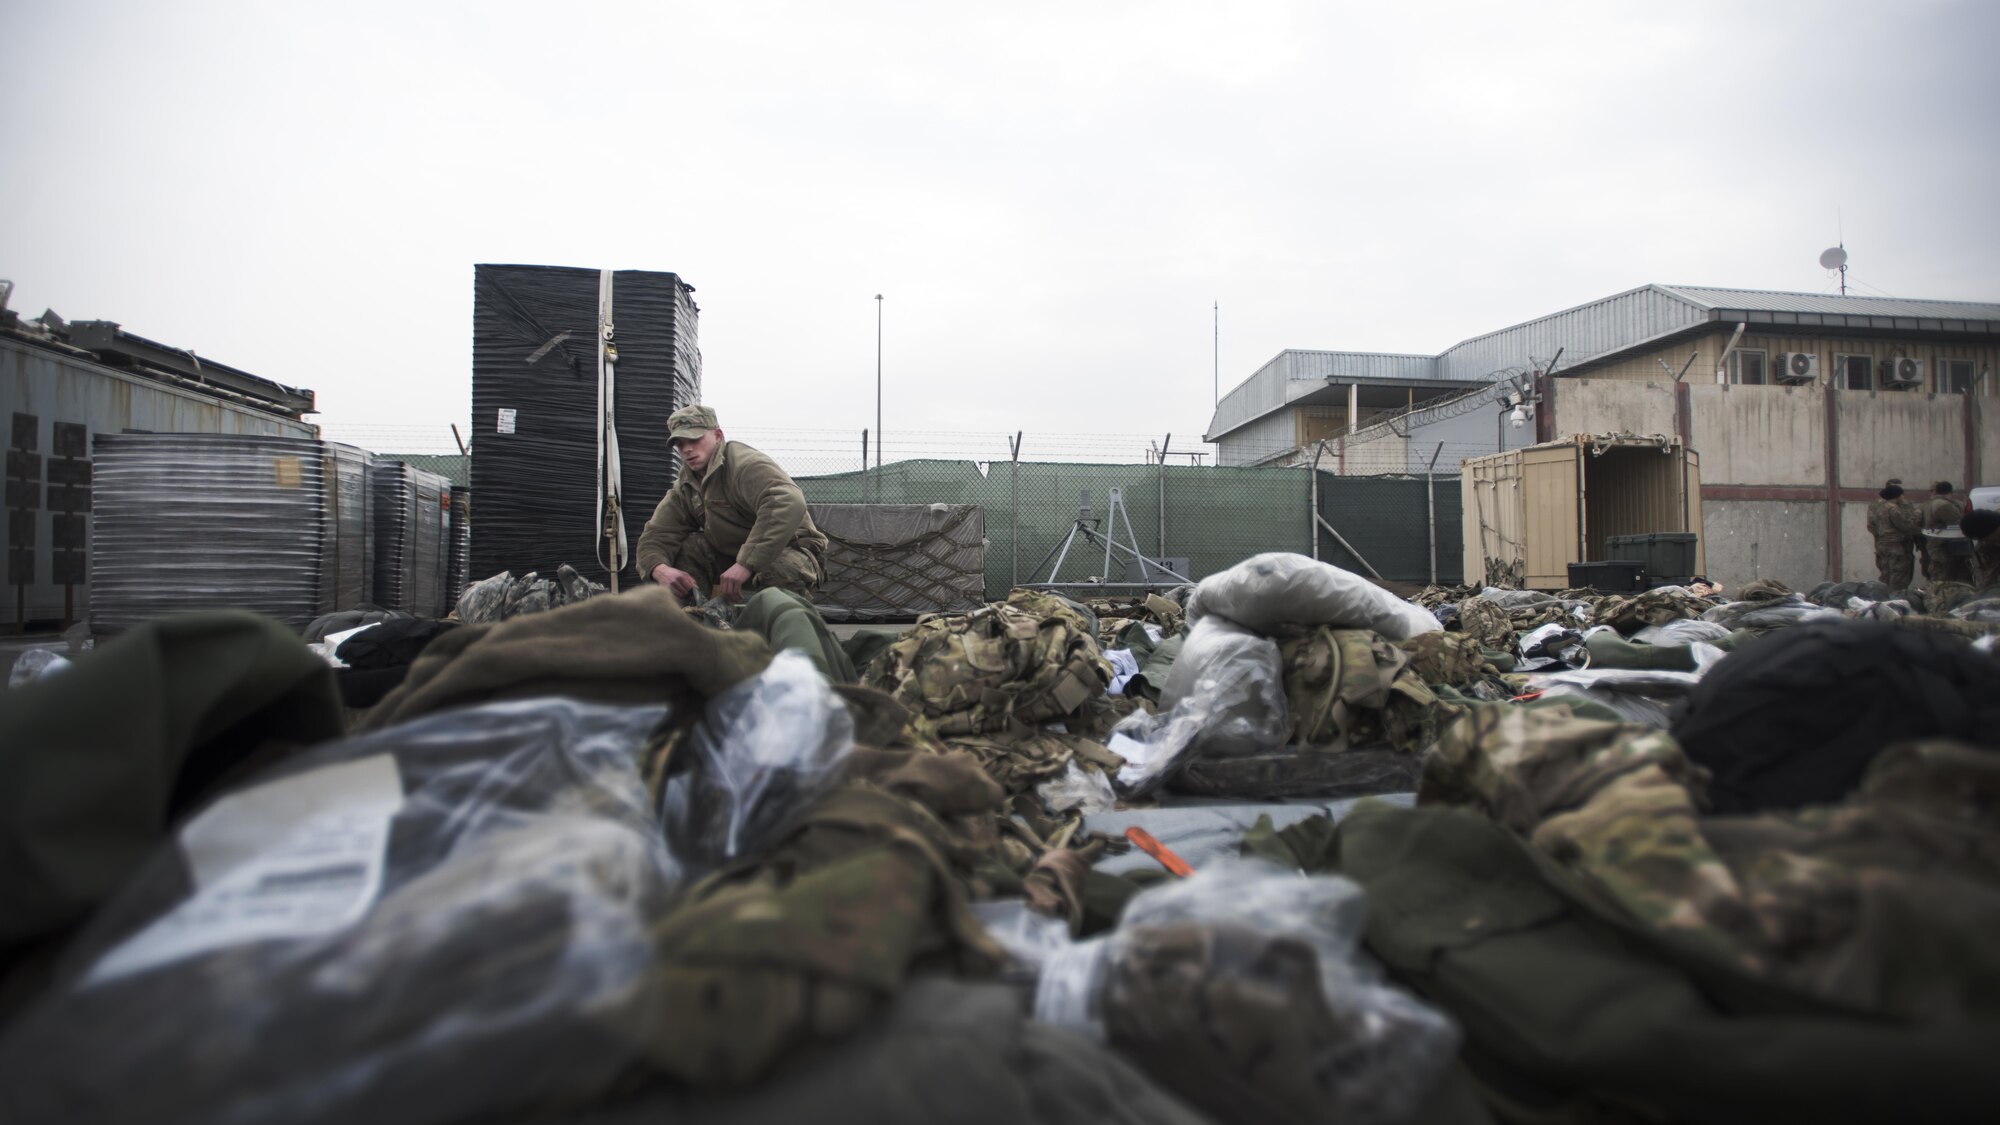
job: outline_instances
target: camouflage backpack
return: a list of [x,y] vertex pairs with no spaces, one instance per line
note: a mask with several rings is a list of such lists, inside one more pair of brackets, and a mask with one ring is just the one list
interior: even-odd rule
[[1055,595],[1029,590],[1015,590],[1005,602],[992,603],[969,614],[940,616],[919,623],[877,656],[863,675],[863,683],[887,692],[914,712],[913,725],[925,733],[940,736],[1006,732],[1071,714],[1092,697],[1103,694],[1112,674],[1084,617]]
[[1422,740],[1422,723],[1437,698],[1410,669],[1411,655],[1372,631],[1319,626],[1280,643],[1286,698],[1292,725],[1290,743],[1330,752],[1344,751],[1355,745],[1385,741],[1408,753],[1419,748]]

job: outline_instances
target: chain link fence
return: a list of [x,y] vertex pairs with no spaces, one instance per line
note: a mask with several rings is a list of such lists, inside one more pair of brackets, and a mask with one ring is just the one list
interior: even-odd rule
[[[838,538],[868,546],[886,533],[876,529],[908,523],[907,506],[977,509],[976,520],[941,511],[923,533],[923,556],[887,549],[868,551],[858,571],[851,565],[840,580],[883,602],[906,598],[910,589],[947,582],[954,570],[984,571],[980,600],[1000,599],[1017,584],[1053,585],[1111,596],[1178,585],[1174,573],[1196,580],[1264,551],[1309,553],[1400,589],[1462,577],[1458,460],[1489,447],[1432,442],[1422,450],[1387,426],[1277,451],[1261,466],[1219,466],[1215,447],[1159,435],[919,431],[894,434],[881,468],[859,432],[731,426],[727,434],[769,454],[797,480],[811,505],[849,505]],[[457,453],[449,428],[389,433],[361,426],[328,427],[330,438]],[[659,498],[634,496],[627,509],[641,522]],[[1435,470],[1427,483],[1425,468],[1435,454]]]
[[730,434],[768,453],[791,473],[813,505],[937,505],[978,507],[984,519],[985,598],[998,599],[1017,584],[1053,585],[1114,595],[1177,586],[1181,574],[1194,581],[1266,550],[1308,553],[1395,585],[1421,586],[1435,575],[1450,584],[1462,573],[1457,469],[1427,481],[1421,473],[1339,474],[1323,456],[1320,472],[1305,466],[1223,467],[1215,465],[1213,447],[1159,454],[1164,439],[1133,435],[918,433],[895,439],[885,465],[863,468],[861,434],[743,428]]

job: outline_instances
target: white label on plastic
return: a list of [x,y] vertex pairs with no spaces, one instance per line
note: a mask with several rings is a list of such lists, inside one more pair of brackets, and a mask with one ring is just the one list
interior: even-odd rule
[[196,888],[187,900],[112,950],[94,966],[82,983],[89,986],[231,945],[266,939],[318,935],[359,921],[380,890],[391,821],[405,798],[394,757],[385,754],[318,769],[222,798],[183,827],[179,840]]
[[517,410],[513,408],[497,408],[496,430],[498,434],[512,434],[516,432]]

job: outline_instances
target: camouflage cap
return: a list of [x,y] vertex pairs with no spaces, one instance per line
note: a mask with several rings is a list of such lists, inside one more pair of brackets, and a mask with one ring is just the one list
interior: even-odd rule
[[698,405],[689,405],[674,411],[669,418],[670,440],[697,439],[720,426],[714,409]]

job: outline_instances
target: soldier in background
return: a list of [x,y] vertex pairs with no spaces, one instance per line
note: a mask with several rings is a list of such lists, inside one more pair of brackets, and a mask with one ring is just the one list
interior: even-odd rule
[[[1926,539],[1927,576],[1933,584],[1950,581],[1972,583],[1971,558],[1950,553],[1948,543],[1938,539]],[[1938,481],[1934,487],[1934,495],[1924,508],[1924,526],[1927,531],[1957,528],[1966,513],[1966,506],[1951,497],[1955,486],[1949,481]]]
[[800,488],[769,456],[741,442],[727,441],[712,408],[688,405],[669,416],[669,442],[682,459],[681,473],[643,530],[634,555],[639,574],[671,590],[684,606],[713,590],[731,602],[742,602],[750,591],[771,587],[789,590],[810,602],[822,577],[828,539],[815,527]]
[[1959,525],[1966,538],[1975,544],[1972,562],[1974,589],[1983,590],[2000,585],[2000,513],[1983,509],[1972,509],[1963,517]]
[[1915,505],[1904,499],[1899,480],[1891,479],[1879,493],[1880,499],[1869,504],[1866,526],[1875,543],[1875,559],[1880,580],[1892,590],[1905,590],[1912,584],[1914,572],[1914,551],[1921,537],[1923,519]]

